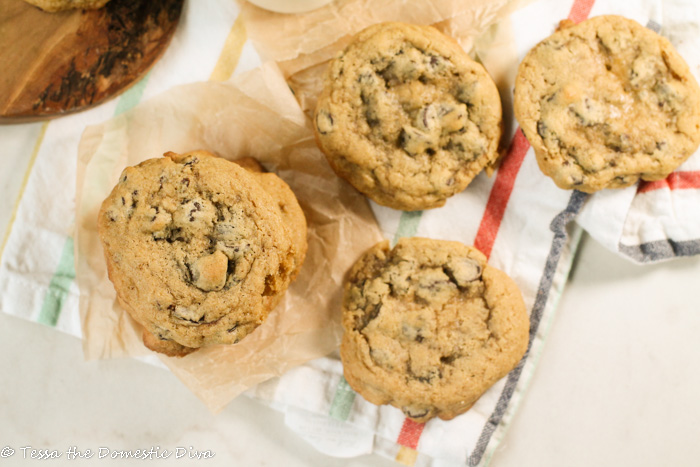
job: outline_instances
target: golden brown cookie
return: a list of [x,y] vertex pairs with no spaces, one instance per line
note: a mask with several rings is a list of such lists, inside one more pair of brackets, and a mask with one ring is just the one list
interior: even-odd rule
[[[124,171],[119,182],[102,206],[98,221],[98,230],[103,243],[109,273],[121,304],[145,328],[144,343],[150,348],[172,355],[183,355],[205,345],[236,343],[263,322],[272,307],[279,300],[300,267],[306,250],[305,221],[290,189],[279,179],[279,195],[301,218],[282,215],[280,198],[271,196],[257,179],[260,174],[254,174],[235,164],[202,151],[183,154],[168,153],[162,158],[149,160]],[[291,233],[292,229],[303,230],[303,235]]]
[[562,188],[592,192],[605,188],[622,188],[633,184],[640,180],[656,180],[664,178],[696,151],[700,141],[700,90],[688,67],[667,39],[629,19],[618,16],[598,16],[576,25],[564,22],[559,30],[533,48],[520,65],[516,79],[514,107],[516,117],[534,150],[540,169]]
[[436,417],[448,420],[468,410],[485,391],[516,366],[524,354],[528,344],[529,322],[521,294],[514,282],[504,273],[487,265],[485,256],[477,250],[457,242],[403,237],[392,250],[387,242],[379,243],[363,255],[351,269],[345,286],[342,321],[344,331],[341,352],[345,378],[352,388],[373,404],[390,404],[401,409],[408,417],[420,422]]
[[73,9],[96,9],[101,8],[110,0],[24,0],[26,2],[38,7],[47,12],[55,12]]
[[[255,159],[250,156],[232,161],[250,172],[277,204],[278,210],[284,224],[288,229],[292,241],[295,247],[295,266],[289,280],[294,281],[303,264],[308,247],[306,238],[307,226],[304,214],[293,192],[286,183],[274,174],[266,172],[263,166]],[[172,340],[163,340],[144,330],[143,335],[144,346],[152,350],[169,356],[182,357],[198,349],[183,346]],[[271,312],[284,297],[284,293],[265,297],[265,307]]]
[[292,242],[295,247],[294,266],[293,273],[291,279],[296,278],[300,268],[304,261],[307,250],[307,226],[304,214],[292,190],[283,180],[273,173],[254,173],[253,175],[256,180],[271,197],[275,203],[279,214],[284,224],[287,228]]
[[170,339],[164,339],[157,337],[149,332],[144,328],[142,331],[142,338],[144,346],[149,349],[162,354],[172,357],[183,357],[195,351],[199,350],[199,348],[187,347],[180,344]]
[[363,30],[343,52],[331,62],[325,76],[324,87],[317,104],[314,119],[317,142],[336,173],[377,203],[401,210],[417,210],[442,206],[447,198],[463,190],[480,171],[496,160],[501,132],[501,105],[497,88],[483,67],[471,59],[455,41],[431,27],[396,23],[382,23]]
[[[293,191],[282,179],[275,174],[266,172],[264,168],[255,158],[247,157],[233,161],[250,172],[267,193],[271,196],[276,205],[283,223],[288,229],[291,240],[295,247],[294,269],[290,277],[292,281],[297,277],[305,258],[308,247],[307,240],[307,225],[305,216]],[[269,308],[273,309],[283,297],[282,293],[268,298]]]

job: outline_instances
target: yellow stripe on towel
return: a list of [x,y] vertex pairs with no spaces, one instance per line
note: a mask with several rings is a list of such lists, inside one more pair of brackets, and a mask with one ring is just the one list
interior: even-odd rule
[[0,262],[17,214],[20,202],[22,198],[28,182],[29,177],[45,135],[49,122],[45,121],[42,125],[33,149],[31,157],[26,170],[24,176],[18,195],[13,208],[12,214],[9,220],[3,240],[0,246]]
[[245,27],[242,20],[242,15],[239,14],[230,30],[218,60],[210,76],[210,81],[225,81],[231,77],[236,68],[240,58],[242,50],[247,38]]
[[408,466],[414,466],[417,459],[418,452],[415,450],[405,446],[401,446],[395,458],[395,461],[403,465]]

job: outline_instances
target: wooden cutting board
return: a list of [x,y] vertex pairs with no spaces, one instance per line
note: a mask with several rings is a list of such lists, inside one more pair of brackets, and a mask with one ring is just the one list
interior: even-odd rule
[[20,0],[0,0],[0,123],[10,123],[49,118],[92,107],[120,93],[146,73],[164,51],[174,32],[185,0],[112,0],[103,8],[96,10],[78,10],[56,13],[47,13]]

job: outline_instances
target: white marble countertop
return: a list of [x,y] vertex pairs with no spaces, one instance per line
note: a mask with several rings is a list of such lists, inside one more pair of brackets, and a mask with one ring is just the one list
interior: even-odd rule
[[[584,236],[569,282],[549,330],[549,336],[534,377],[506,437],[492,462],[496,466],[625,465],[646,466],[694,464],[700,456],[700,445],[697,441],[700,385],[700,302],[699,298],[700,256],[647,266],[635,266]],[[46,461],[51,465],[93,465],[95,460],[68,460],[65,452],[70,449],[98,451],[100,447],[116,450],[185,447],[185,458],[158,460],[159,465],[186,463],[191,449],[216,453],[205,465],[370,466],[397,465],[376,455],[348,460],[331,458],[316,451],[284,426],[282,414],[242,396],[220,413],[213,416],[171,373],[131,360],[84,362],[80,340],[51,329],[0,313],[0,372],[3,376],[0,394],[0,465],[33,465],[30,448],[60,451],[62,458]],[[20,134],[3,140],[5,169],[0,174],[0,233],[5,231],[23,181],[18,175],[28,163]],[[19,127],[31,142],[37,123]],[[125,461],[104,459],[97,465],[123,465]],[[1,458],[5,446],[15,450],[13,457]]]

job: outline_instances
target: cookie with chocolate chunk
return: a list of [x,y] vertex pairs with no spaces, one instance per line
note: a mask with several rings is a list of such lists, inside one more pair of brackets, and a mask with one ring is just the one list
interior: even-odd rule
[[[284,225],[288,230],[292,242],[295,248],[294,269],[290,278],[292,281],[296,278],[303,263],[308,249],[307,238],[307,225],[305,216],[293,191],[280,177],[273,173],[268,172],[256,159],[249,157],[233,160],[237,164],[249,171],[266,192],[273,200]],[[283,293],[268,297],[268,305],[270,309],[274,308],[283,297]]]
[[[130,315],[145,328],[144,342],[149,348],[171,355],[183,355],[206,345],[236,343],[262,323],[298,272],[306,250],[306,223],[291,191],[281,180],[268,183],[276,189],[272,196],[258,179],[262,174],[255,174],[237,165],[202,150],[184,154],[166,153],[163,158],[148,160],[123,172],[117,185],[102,205],[98,220],[98,231],[104,247],[109,276],[115,287],[119,301]],[[281,206],[286,206],[288,213],[283,213]]]
[[606,188],[620,188],[632,185],[640,179],[651,181],[664,178],[696,151],[700,142],[700,90],[687,65],[668,40],[632,20],[617,16],[598,16],[576,25],[563,21],[558,31],[534,47],[519,66],[515,87],[514,111],[524,133],[534,150],[540,169],[562,188],[592,192]]
[[388,242],[379,243],[363,255],[352,268],[345,286],[342,313],[343,336],[341,354],[346,381],[363,397],[374,404],[390,404],[401,409],[408,417],[420,422],[436,417],[448,420],[468,410],[486,390],[515,367],[525,353],[528,344],[529,322],[522,296],[515,283],[504,273],[486,264],[486,257],[477,250],[457,242],[405,237],[391,250]]
[[501,104],[497,88],[483,67],[471,59],[455,41],[431,27],[396,23],[382,23],[363,30],[343,52],[330,63],[314,115],[315,131],[318,144],[336,173],[377,203],[401,210],[418,210],[442,206],[447,198],[463,190],[477,174],[496,160],[501,132]]

